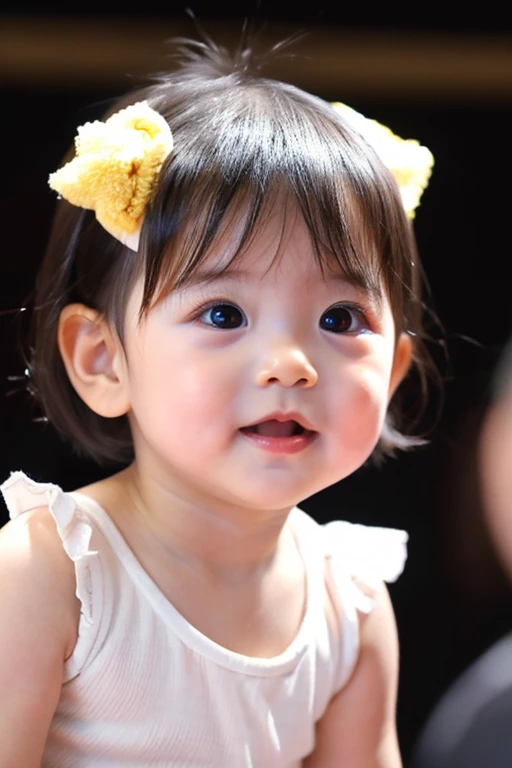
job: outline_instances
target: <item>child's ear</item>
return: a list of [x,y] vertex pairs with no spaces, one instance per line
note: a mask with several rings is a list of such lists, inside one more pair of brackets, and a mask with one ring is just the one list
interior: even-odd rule
[[70,304],[63,309],[59,318],[58,337],[58,346],[68,375],[72,385],[79,396],[93,411],[102,416],[109,418],[121,416],[128,412],[130,405],[127,388],[125,360],[121,343],[117,335],[103,317],[96,311],[82,304]]
[[390,400],[395,391],[406,375],[411,365],[413,348],[411,337],[406,333],[401,333],[397,341],[394,357],[390,380],[389,391],[389,398]]

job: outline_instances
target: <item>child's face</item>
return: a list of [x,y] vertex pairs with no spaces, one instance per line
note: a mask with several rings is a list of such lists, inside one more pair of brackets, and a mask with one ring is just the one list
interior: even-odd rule
[[[271,509],[286,508],[349,475],[363,463],[377,444],[390,396],[409,366],[409,340],[405,335],[396,342],[391,308],[385,296],[372,296],[339,277],[325,278],[316,263],[307,228],[299,215],[289,215],[283,232],[281,216],[271,219],[237,263],[226,273],[208,282],[190,284],[159,302],[139,324],[137,315],[143,290],[138,285],[129,302],[125,330],[126,380],[137,461],[162,482],[198,499]],[[219,267],[230,255],[228,241],[215,247],[195,278]],[[290,421],[303,422],[299,428]]]

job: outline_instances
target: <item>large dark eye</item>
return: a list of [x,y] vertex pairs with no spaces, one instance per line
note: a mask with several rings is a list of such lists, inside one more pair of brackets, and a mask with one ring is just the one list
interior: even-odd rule
[[364,326],[364,317],[362,312],[355,307],[339,306],[334,306],[327,310],[322,316],[320,320],[320,327],[325,330],[340,334],[344,333],[361,331]]
[[240,309],[233,305],[225,303],[213,305],[203,313],[202,318],[203,322],[216,328],[223,329],[233,329],[238,328],[245,324],[245,319],[243,314]]

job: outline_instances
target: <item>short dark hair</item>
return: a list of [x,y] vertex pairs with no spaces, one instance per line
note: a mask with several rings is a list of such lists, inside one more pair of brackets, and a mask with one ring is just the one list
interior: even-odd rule
[[[174,150],[164,164],[144,218],[139,253],[132,252],[106,232],[91,213],[60,200],[38,282],[34,316],[33,354],[30,363],[32,389],[52,425],[79,450],[101,463],[126,462],[133,458],[133,446],[127,417],[108,419],[95,414],[78,396],[68,379],[56,341],[61,308],[75,300],[100,312],[112,323],[122,340],[125,305],[137,279],[145,279],[141,316],[161,297],[193,276],[233,212],[244,212],[245,227],[239,238],[235,260],[260,227],[277,199],[291,199],[303,214],[321,268],[336,268],[364,287],[388,293],[397,333],[410,332],[414,349],[413,364],[421,382],[418,409],[423,408],[429,360],[422,338],[423,307],[421,297],[422,274],[412,228],[406,216],[395,180],[376,154],[330,104],[291,85],[263,77],[251,70],[247,50],[232,58],[224,49],[187,40],[181,44],[179,68],[115,102],[105,117],[132,103],[144,100],[168,121],[174,140]],[[403,428],[399,393],[393,398],[379,445],[381,453],[416,442],[397,431]]]

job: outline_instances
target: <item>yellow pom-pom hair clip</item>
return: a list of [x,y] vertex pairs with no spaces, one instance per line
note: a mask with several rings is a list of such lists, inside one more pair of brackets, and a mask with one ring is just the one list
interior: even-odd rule
[[134,251],[138,251],[140,231],[146,206],[156,179],[164,161],[173,149],[173,137],[167,122],[143,100],[114,114],[104,122],[97,121],[80,126],[75,141],[75,158],[48,177],[50,187],[72,204],[87,209],[94,210],[98,222],[114,237]]
[[376,151],[384,163],[392,173],[398,185],[406,213],[409,218],[413,219],[423,192],[427,185],[430,178],[434,162],[433,155],[427,147],[420,145],[418,141],[411,139],[405,140],[396,135],[387,127],[374,120],[368,118],[342,103],[334,102],[332,106]]
[[[143,100],[114,114],[104,122],[97,121],[80,126],[75,141],[75,158],[48,177],[50,187],[71,203],[82,208],[93,210],[99,223],[114,237],[134,251],[138,251],[140,231],[146,206],[161,167],[173,148],[173,137],[167,122]],[[412,219],[431,174],[434,158],[429,150],[414,140],[403,140],[377,121],[369,119],[342,103],[337,102],[332,105],[363,137],[374,148],[397,181],[407,215]]]

